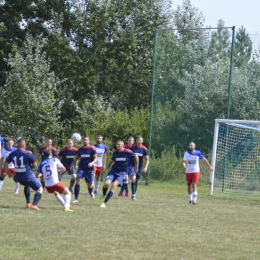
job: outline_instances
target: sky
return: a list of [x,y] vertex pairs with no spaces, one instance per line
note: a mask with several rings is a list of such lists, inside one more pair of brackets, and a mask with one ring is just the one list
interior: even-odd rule
[[[255,49],[260,43],[260,0],[245,0],[247,1],[239,0],[212,0],[214,1],[206,0],[191,0],[191,5],[199,9],[203,13],[205,20],[205,25],[207,26],[216,27],[219,19],[224,20],[226,27],[230,27],[235,26],[235,31],[236,31],[243,26],[249,34],[253,43]],[[172,6],[174,10],[177,8],[177,5],[182,5],[183,0],[172,0]]]

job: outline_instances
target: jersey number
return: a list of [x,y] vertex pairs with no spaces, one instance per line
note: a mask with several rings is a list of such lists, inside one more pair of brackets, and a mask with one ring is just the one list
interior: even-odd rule
[[48,177],[52,175],[52,172],[50,168],[50,165],[46,165],[45,169]]
[[14,160],[14,164],[15,168],[25,168],[24,161],[24,159],[22,155],[18,160],[22,161],[21,162],[19,166],[17,163],[17,157],[16,156],[12,159]]

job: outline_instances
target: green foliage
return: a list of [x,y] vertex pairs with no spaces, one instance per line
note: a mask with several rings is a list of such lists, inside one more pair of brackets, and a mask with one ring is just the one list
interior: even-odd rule
[[182,163],[182,157],[177,157],[176,154],[176,150],[175,146],[172,146],[172,148],[167,149],[163,150],[160,157],[155,156],[154,152],[152,151],[150,158],[149,174],[149,178],[153,180],[157,180],[166,181],[176,179],[174,180],[181,178],[179,177],[184,177],[184,173]]
[[24,45],[20,50],[16,50],[16,53],[13,57],[11,54],[8,60],[8,65],[13,69],[8,73],[7,82],[4,87],[0,87],[1,95],[3,101],[1,104],[1,112],[3,123],[5,127],[4,132],[13,137],[24,136],[31,137],[34,141],[41,140],[42,136],[56,135],[60,128],[59,119],[59,114],[63,101],[58,98],[57,89],[61,82],[50,69],[50,61],[45,58],[45,53],[42,53],[42,49],[46,39],[36,39],[28,34],[24,43]]

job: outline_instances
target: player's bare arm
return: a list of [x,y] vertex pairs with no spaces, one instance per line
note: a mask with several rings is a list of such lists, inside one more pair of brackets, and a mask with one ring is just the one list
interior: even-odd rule
[[137,173],[138,171],[139,163],[139,159],[137,155],[135,155],[134,158],[135,163],[135,167],[134,172]]
[[147,155],[145,156],[146,162],[144,169],[143,167],[143,172],[146,173],[148,168],[149,162],[149,156]]
[[186,161],[183,161],[183,167],[185,171],[186,169]]
[[94,165],[98,160],[97,154],[95,154],[93,155],[94,159],[94,160],[88,164],[88,168],[89,167],[95,166]]
[[14,176],[10,171],[8,165],[10,163],[6,162],[5,161],[4,166],[5,170],[9,177],[10,178],[14,177]]
[[207,159],[205,157],[202,159],[204,163],[208,166],[211,171],[215,170],[211,167],[211,166]]
[[74,168],[72,167],[76,167],[78,159],[81,157],[77,155],[76,155],[71,166],[71,170]]
[[107,166],[108,167],[106,167],[101,171],[101,175],[102,174],[114,164],[114,162],[112,159]]

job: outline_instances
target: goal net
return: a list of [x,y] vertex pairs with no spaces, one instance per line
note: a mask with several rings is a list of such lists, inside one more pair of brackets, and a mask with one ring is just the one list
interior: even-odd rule
[[259,197],[260,193],[260,121],[237,120],[215,119],[215,125],[212,158],[212,165],[214,169],[210,176],[210,189],[209,194],[219,195],[223,196],[248,198],[249,197]]

